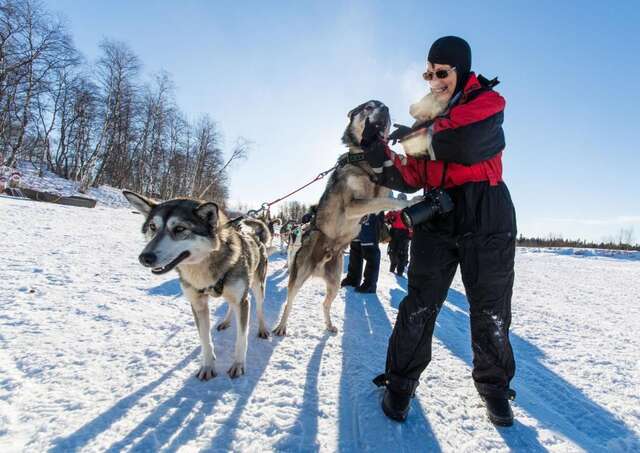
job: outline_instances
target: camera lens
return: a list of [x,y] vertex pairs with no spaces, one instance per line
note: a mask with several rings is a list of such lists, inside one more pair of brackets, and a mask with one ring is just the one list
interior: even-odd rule
[[430,196],[424,200],[407,208],[402,211],[402,219],[406,226],[411,227],[418,225],[434,217],[439,211],[439,207]]
[[426,194],[424,200],[409,207],[402,210],[401,217],[405,225],[410,228],[430,220],[437,215],[441,215],[446,214],[453,210],[454,206],[453,202],[448,194],[441,189],[434,189]]

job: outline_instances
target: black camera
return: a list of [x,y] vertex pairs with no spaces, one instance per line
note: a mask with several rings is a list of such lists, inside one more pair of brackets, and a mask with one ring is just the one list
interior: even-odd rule
[[405,225],[410,228],[432,219],[436,216],[446,214],[453,210],[454,204],[450,196],[442,188],[437,188],[431,190],[425,194],[425,199],[409,207],[402,210],[401,217]]

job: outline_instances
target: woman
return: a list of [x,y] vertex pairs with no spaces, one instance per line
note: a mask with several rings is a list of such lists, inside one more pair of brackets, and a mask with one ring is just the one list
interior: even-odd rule
[[363,133],[362,145],[367,160],[380,175],[377,181],[381,185],[404,192],[442,188],[453,203],[452,209],[443,209],[429,220],[415,226],[408,277],[408,293],[401,304],[387,350],[386,372],[373,381],[386,386],[382,407],[386,415],[398,421],[405,421],[420,375],[431,360],[431,344],[435,322],[459,263],[470,309],[474,383],[487,408],[490,420],[497,425],[510,426],[514,421],[509,401],[516,395],[509,385],[515,371],[515,363],[509,339],[516,231],[515,211],[507,188],[502,179],[502,152],[505,146],[502,124],[505,101],[484,78],[471,72],[471,51],[467,42],[457,37],[449,36],[438,39],[429,50],[427,71],[423,74],[437,100],[448,102],[447,111],[435,120],[429,128],[431,143],[424,159],[396,155],[389,148],[374,125],[368,124]]

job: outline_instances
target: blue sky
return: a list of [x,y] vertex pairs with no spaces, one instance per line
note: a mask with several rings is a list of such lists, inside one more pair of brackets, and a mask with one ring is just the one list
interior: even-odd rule
[[[178,105],[192,117],[208,112],[219,123],[230,146],[239,135],[255,142],[249,160],[232,169],[231,198],[254,204],[279,197],[329,167],[343,150],[339,140],[346,123],[346,111],[371,97],[387,103],[396,122],[410,123],[407,106],[427,92],[421,77],[429,45],[438,37],[450,34],[462,36],[472,45],[474,71],[502,79],[498,89],[507,100],[505,123],[507,146],[504,157],[505,177],[516,206],[520,231],[527,236],[553,234],[598,240],[615,234],[622,228],[634,227],[636,241],[640,243],[640,199],[638,130],[640,125],[638,81],[640,77],[640,5],[634,1],[604,2],[582,1],[493,2],[259,1],[252,2],[75,0],[48,0],[45,5],[66,17],[77,46],[90,61],[96,57],[100,40],[105,37],[126,41],[143,60],[146,77],[164,68],[174,77]],[[306,202],[316,202],[325,184],[317,183],[296,198]]]

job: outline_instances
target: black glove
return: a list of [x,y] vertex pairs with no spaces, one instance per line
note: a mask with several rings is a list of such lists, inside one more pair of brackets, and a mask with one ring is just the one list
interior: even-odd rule
[[369,118],[366,118],[361,140],[360,145],[363,149],[366,148],[373,143],[380,140],[383,136],[384,131],[382,125],[369,122]]
[[396,129],[389,135],[388,139],[394,144],[399,140],[401,140],[408,135],[413,132],[413,129],[410,127],[398,124],[392,124]]

